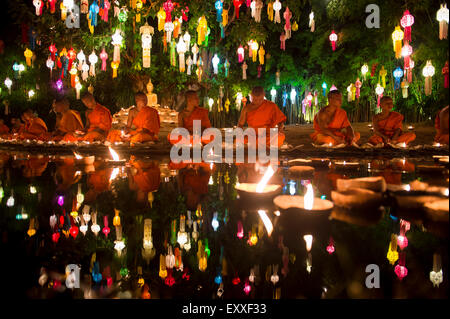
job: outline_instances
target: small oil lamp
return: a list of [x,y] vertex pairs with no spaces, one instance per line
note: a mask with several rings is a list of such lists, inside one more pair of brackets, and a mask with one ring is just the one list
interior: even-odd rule
[[111,160],[107,160],[108,163],[115,164],[122,164],[126,162],[126,160],[124,159],[120,159],[120,158],[116,151],[114,150],[110,147],[108,147],[110,153],[113,159]]
[[350,162],[343,160],[345,161],[336,161],[333,163],[336,168],[345,169],[352,169],[359,168],[360,164],[359,162]]
[[79,154],[75,152],[74,153],[75,159],[77,164],[93,165],[91,164],[93,164],[95,160],[95,156],[90,156],[84,157]]
[[261,199],[270,197],[275,195],[281,192],[281,186],[273,184],[268,184],[268,182],[274,173],[275,173],[271,166],[269,166],[260,182],[258,184],[252,183],[241,183],[235,186],[240,196],[244,196],[259,198]]
[[280,195],[275,197],[273,201],[275,205],[283,210],[293,209],[299,211],[303,213],[312,214],[330,214],[334,206],[332,202],[327,200],[318,198],[314,198],[314,194],[313,189],[311,184],[308,184],[307,189],[305,196],[293,195],[295,196],[287,195]]

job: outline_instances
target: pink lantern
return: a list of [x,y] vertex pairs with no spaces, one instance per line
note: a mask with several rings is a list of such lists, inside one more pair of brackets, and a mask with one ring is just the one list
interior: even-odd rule
[[102,71],[106,71],[106,64],[107,66],[106,62],[108,58],[108,55],[104,48],[103,48],[102,52],[100,54],[100,59],[102,60],[102,64],[101,69]]
[[407,221],[403,219],[401,219],[400,222],[400,226],[401,230],[405,233],[410,230],[410,222]]
[[400,248],[402,250],[408,246],[408,241],[407,237],[401,234],[397,238],[397,244]]
[[56,232],[52,234],[52,240],[55,244],[56,243],[58,242],[60,237],[60,233],[58,232]]
[[401,25],[404,29],[404,39],[407,41],[411,41],[411,27],[414,23],[414,17],[410,14],[408,10],[406,10],[403,15],[400,22]]
[[64,204],[64,197],[63,196],[59,196],[57,201],[59,206],[63,206]]
[[401,280],[408,275],[408,270],[405,265],[405,253],[400,253],[399,260],[398,264],[396,265],[394,270],[398,278]]
[[108,226],[108,218],[105,214],[104,219],[104,228],[102,230],[103,234],[104,232],[105,237],[108,237],[108,235],[110,232],[110,228]]
[[331,42],[332,46],[332,50],[335,51],[336,46],[336,42],[338,38],[336,33],[335,33],[333,29],[329,37],[329,39]]
[[104,4],[103,13],[102,17],[101,17],[103,21],[108,22],[108,12],[111,7],[111,5],[109,1],[108,0],[104,0]]
[[333,254],[335,250],[334,243],[334,241],[332,237],[330,237],[330,241],[329,244],[326,249],[329,254]]
[[241,63],[244,61],[245,50],[244,49],[241,44],[241,47],[240,45],[237,51],[238,57],[238,62]]
[[243,226],[241,221],[238,221],[237,224],[238,229],[237,233],[237,237],[240,239],[242,239],[244,237],[244,233]]
[[171,12],[173,11],[174,7],[174,5],[171,0],[167,0],[163,5],[163,8],[166,14],[166,18],[165,22],[170,22],[172,21]]
[[333,91],[338,90],[337,87],[333,84],[330,89],[330,91]]
[[362,87],[362,83],[359,79],[358,77],[355,83],[356,93],[356,98],[359,99],[360,93],[360,88]]
[[404,68],[406,69],[410,67],[410,57],[413,52],[413,48],[407,43],[402,47],[401,53],[404,58]]
[[442,70],[442,73],[444,77],[444,88],[449,88],[449,64],[447,60]]
[[249,294],[251,290],[251,287],[249,283],[248,279],[247,279],[244,286],[244,291],[246,295],[250,295]]
[[285,46],[286,36],[284,32],[280,35],[280,49],[284,51],[285,50]]

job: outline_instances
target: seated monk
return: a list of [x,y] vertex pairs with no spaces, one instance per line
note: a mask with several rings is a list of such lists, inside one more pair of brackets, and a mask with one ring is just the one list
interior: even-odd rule
[[[266,145],[271,145],[270,132],[270,128],[278,128],[278,132],[274,138],[273,143],[279,147],[284,143],[285,137],[283,130],[286,117],[276,104],[265,99],[265,93],[263,88],[259,86],[252,88],[251,97],[251,103],[246,105],[242,110],[238,124],[238,127],[242,128],[247,121],[249,127],[255,129],[255,133],[258,137],[258,128],[266,128]],[[246,135],[244,143],[248,143],[248,139]],[[256,141],[257,145],[258,141]]]
[[54,109],[57,114],[59,118],[56,125],[56,129],[52,136],[53,140],[58,141],[62,140],[67,141],[73,142],[77,140],[74,136],[76,131],[81,131],[84,127],[79,112],[70,109],[70,105],[69,101],[65,97],[63,99],[56,101],[54,105]]
[[4,124],[4,120],[2,119],[0,119],[0,135],[8,134],[9,132],[9,127]]
[[[360,138],[360,134],[354,131],[348,119],[346,112],[341,108],[342,102],[342,94],[337,90],[333,90],[328,93],[328,105],[320,110],[314,117],[314,128],[315,132],[310,135],[310,136],[314,143],[320,145],[327,144],[331,145],[346,144],[350,145],[357,142]],[[341,131],[345,128],[345,132]]]
[[13,134],[17,134],[23,131],[23,130],[25,126],[21,121],[19,118],[12,118],[11,121],[11,128],[10,133]]
[[85,141],[90,142],[99,141],[104,142],[107,136],[112,125],[112,117],[110,111],[105,107],[99,104],[91,93],[85,92],[81,99],[83,103],[88,109],[86,112],[86,122],[85,129],[77,131],[75,134],[68,133],[65,137],[66,140]]
[[408,144],[416,139],[416,135],[412,132],[402,132],[402,122],[404,118],[401,114],[392,110],[393,106],[393,102],[392,98],[388,96],[383,96],[380,101],[380,105],[382,110],[381,113],[377,114],[373,117],[373,121],[374,135],[369,138],[369,143],[373,145],[391,143],[395,144],[402,143]]
[[22,117],[25,121],[25,125],[19,134],[17,139],[27,140],[25,139],[36,140],[47,140],[48,136],[48,130],[46,125],[44,121],[38,117],[30,108],[23,113]]
[[437,131],[434,141],[437,143],[449,145],[449,107],[447,104],[447,106],[438,112],[435,121],[435,127]]
[[130,141],[131,144],[153,141],[157,141],[160,128],[160,118],[157,110],[147,105],[147,96],[143,93],[137,93],[135,96],[135,100],[136,106],[129,111],[126,130],[122,136],[122,131],[118,130],[114,130],[109,133],[107,140],[112,143],[123,141]]
[[192,210],[196,210],[197,206],[201,201],[203,197],[208,194],[208,187],[210,176],[210,172],[200,167],[196,168],[189,168],[180,170],[179,175],[180,179],[181,191],[186,199],[186,205],[187,209]]
[[[189,142],[191,145],[193,142],[193,121],[197,120],[201,121],[201,135],[204,130],[211,127],[211,124],[208,115],[208,110],[199,106],[200,101],[198,95],[196,91],[190,90],[185,93],[186,101],[186,106],[184,110],[179,113],[178,118],[178,127],[184,128],[188,130],[191,136]],[[172,145],[176,144],[182,140],[182,135],[177,139],[170,139],[170,132],[167,138]],[[212,135],[211,138],[207,137],[201,138],[202,144],[208,144],[213,139]]]
[[149,161],[144,161],[140,160],[136,161],[131,161],[132,167],[130,170],[129,181],[129,186],[130,190],[135,190],[137,193],[137,201],[142,203],[148,199],[148,193],[157,191],[159,187],[160,183],[160,171],[159,167],[156,163]]

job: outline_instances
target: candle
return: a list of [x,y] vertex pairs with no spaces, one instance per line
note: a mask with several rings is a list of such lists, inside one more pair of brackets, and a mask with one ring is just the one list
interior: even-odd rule
[[324,199],[316,198],[307,193],[305,197],[297,195],[292,196],[290,195],[280,195],[274,198],[273,203],[278,207],[283,210],[287,210],[292,209],[303,213],[314,214],[319,213],[330,214],[334,206],[332,202]]
[[125,162],[127,160],[123,159],[120,159],[118,154],[110,147],[108,147],[111,155],[113,159],[111,160],[108,159],[107,161],[110,163],[115,164],[120,164]]

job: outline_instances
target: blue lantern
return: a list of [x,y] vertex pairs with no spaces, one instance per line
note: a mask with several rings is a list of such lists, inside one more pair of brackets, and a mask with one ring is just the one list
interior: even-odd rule
[[323,96],[326,96],[326,92],[327,86],[326,82],[323,82],[322,86],[323,90]]
[[217,22],[222,22],[222,17],[223,5],[222,0],[217,0],[215,3],[215,8],[217,12]]
[[403,70],[399,67],[398,67],[393,71],[393,75],[395,79],[395,82],[394,89],[399,89],[400,87],[400,81],[404,74]]

